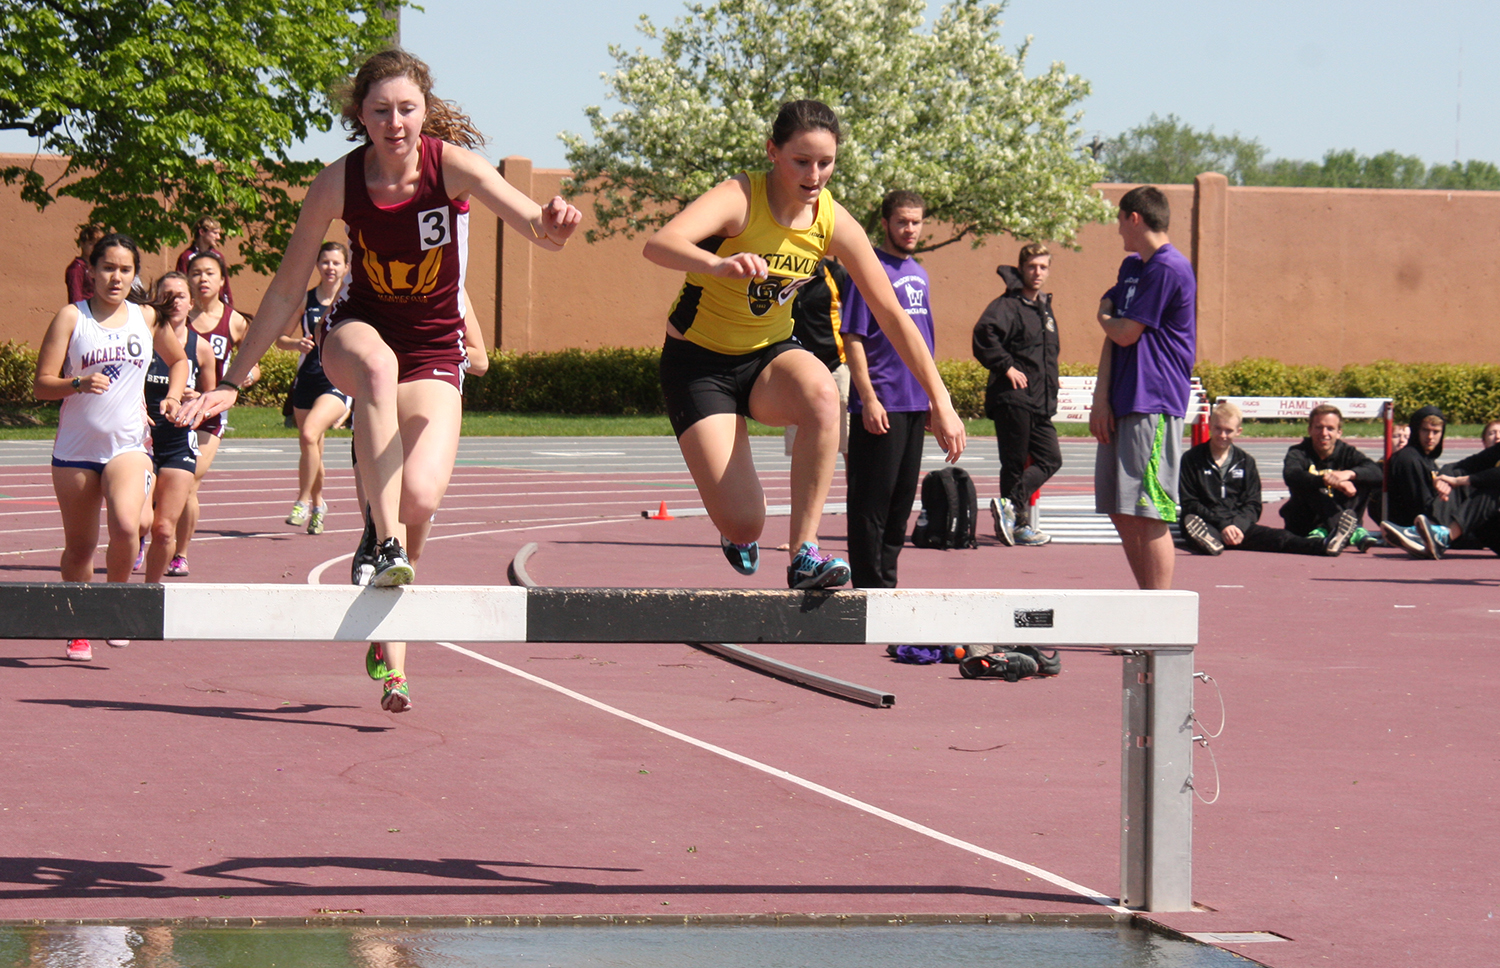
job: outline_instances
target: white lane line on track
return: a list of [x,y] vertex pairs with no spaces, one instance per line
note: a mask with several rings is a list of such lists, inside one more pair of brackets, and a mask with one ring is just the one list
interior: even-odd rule
[[[584,527],[594,525],[625,522],[639,519],[634,515],[627,517],[615,517],[600,519],[592,516],[578,519],[533,519],[539,521],[556,521],[560,523],[535,525],[528,523],[515,527],[477,531],[445,535],[430,535],[426,542],[430,543],[446,539],[481,536],[568,527]],[[353,552],[321,562],[309,572],[308,584],[315,585],[321,584],[321,577],[325,570],[333,565],[353,559]]]
[[1115,899],[1037,867],[957,838],[788,772],[637,716],[520,669],[452,643],[436,642],[441,646],[563,695],[609,714],[793,784],[880,819],[939,842],[1005,865],[1054,885],[1121,914],[1130,913],[1129,909],[1119,905]]

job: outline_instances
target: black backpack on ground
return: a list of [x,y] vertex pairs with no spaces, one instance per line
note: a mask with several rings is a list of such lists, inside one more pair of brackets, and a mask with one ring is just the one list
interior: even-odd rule
[[921,512],[910,538],[915,547],[942,549],[977,548],[976,525],[978,506],[976,489],[969,474],[960,467],[946,467],[926,473],[921,485]]

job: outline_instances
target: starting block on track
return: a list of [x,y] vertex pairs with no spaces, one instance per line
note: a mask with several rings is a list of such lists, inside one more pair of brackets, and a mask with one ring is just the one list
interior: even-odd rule
[[1147,911],[1191,911],[1191,864],[1194,647],[1198,639],[1198,595],[1183,591],[1068,590],[884,590],[800,591],[579,588],[492,586],[409,586],[393,589],[346,586],[215,584],[0,583],[0,639],[124,638],[151,640],[364,642],[383,641],[643,643],[656,642],[987,644],[1094,650],[1123,656],[1121,904]]

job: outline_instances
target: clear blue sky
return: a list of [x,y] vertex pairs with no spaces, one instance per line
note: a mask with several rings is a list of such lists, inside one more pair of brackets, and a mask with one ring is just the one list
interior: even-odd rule
[[[1176,114],[1195,127],[1259,138],[1273,157],[1317,159],[1329,148],[1353,148],[1366,155],[1389,149],[1445,164],[1457,157],[1500,162],[1500,18],[1493,0],[1434,0],[1428,3],[1263,0],[1251,4],[1204,0],[1138,0],[1129,4],[1099,0],[1013,0],[1005,14],[1004,43],[1013,48],[1031,34],[1030,74],[1057,60],[1090,81],[1094,93],[1083,103],[1085,132],[1108,138],[1157,114]],[[643,12],[662,25],[687,12],[681,0],[426,0],[426,11],[403,13],[403,42],[435,70],[438,94],[461,103],[491,140],[489,156],[528,155],[541,167],[564,167],[560,130],[587,131],[584,106],[603,102],[605,90],[599,74],[614,67],[607,49],[611,43],[634,47],[644,42],[633,26]],[[332,134],[309,142],[298,154],[330,160],[349,146]],[[26,140],[7,133],[0,141],[0,150],[27,151]],[[1462,68],[1462,127],[1456,121]]]

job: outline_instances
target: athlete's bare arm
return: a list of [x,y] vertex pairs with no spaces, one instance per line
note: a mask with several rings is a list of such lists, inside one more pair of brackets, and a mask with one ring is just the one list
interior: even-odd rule
[[80,377],[80,387],[74,390],[69,379],[61,376],[68,346],[80,316],[76,306],[69,304],[60,310],[49,325],[38,352],[37,368],[33,384],[33,395],[40,401],[60,400],[79,392],[102,393],[109,385],[109,378],[102,374],[91,374]]
[[468,375],[476,377],[482,376],[487,372],[489,363],[485,341],[473,303],[466,288],[461,293],[465,310],[465,335],[464,339],[465,351],[468,362]]
[[[225,381],[242,386],[250,380],[253,369],[281,332],[288,317],[305,298],[305,283],[315,269],[318,252],[332,222],[342,216],[344,200],[344,177],[345,159],[339,159],[323,170],[314,180],[303,202],[294,232],[283,259],[239,350],[235,355],[224,375]],[[233,388],[221,385],[185,406],[177,420],[178,425],[197,426],[203,419],[228,409],[234,402],[238,394]]]
[[669,269],[713,275],[724,278],[740,279],[765,278],[770,269],[762,256],[752,253],[741,253],[722,258],[699,247],[698,242],[717,236],[728,238],[740,235],[748,223],[751,199],[749,180],[742,174],[721,183],[692,202],[652,236],[645,245],[643,253],[648,260]]
[[956,412],[923,337],[900,304],[863,228],[842,206],[835,202],[836,212],[833,236],[829,251],[840,259],[869,306],[877,323],[931,400],[930,427],[949,462],[955,462],[963,452],[967,441],[964,426]]
[[156,325],[155,311],[146,305],[142,310],[153,333],[153,349],[169,367],[169,381],[167,390],[161,403],[161,415],[168,420],[173,420],[183,404],[185,387],[191,368],[184,349],[169,324]]
[[442,156],[444,183],[452,199],[471,196],[503,220],[525,238],[550,251],[560,251],[581,223],[581,212],[557,195],[543,207],[539,205],[505,180],[495,168],[479,155],[459,146],[445,143]]

